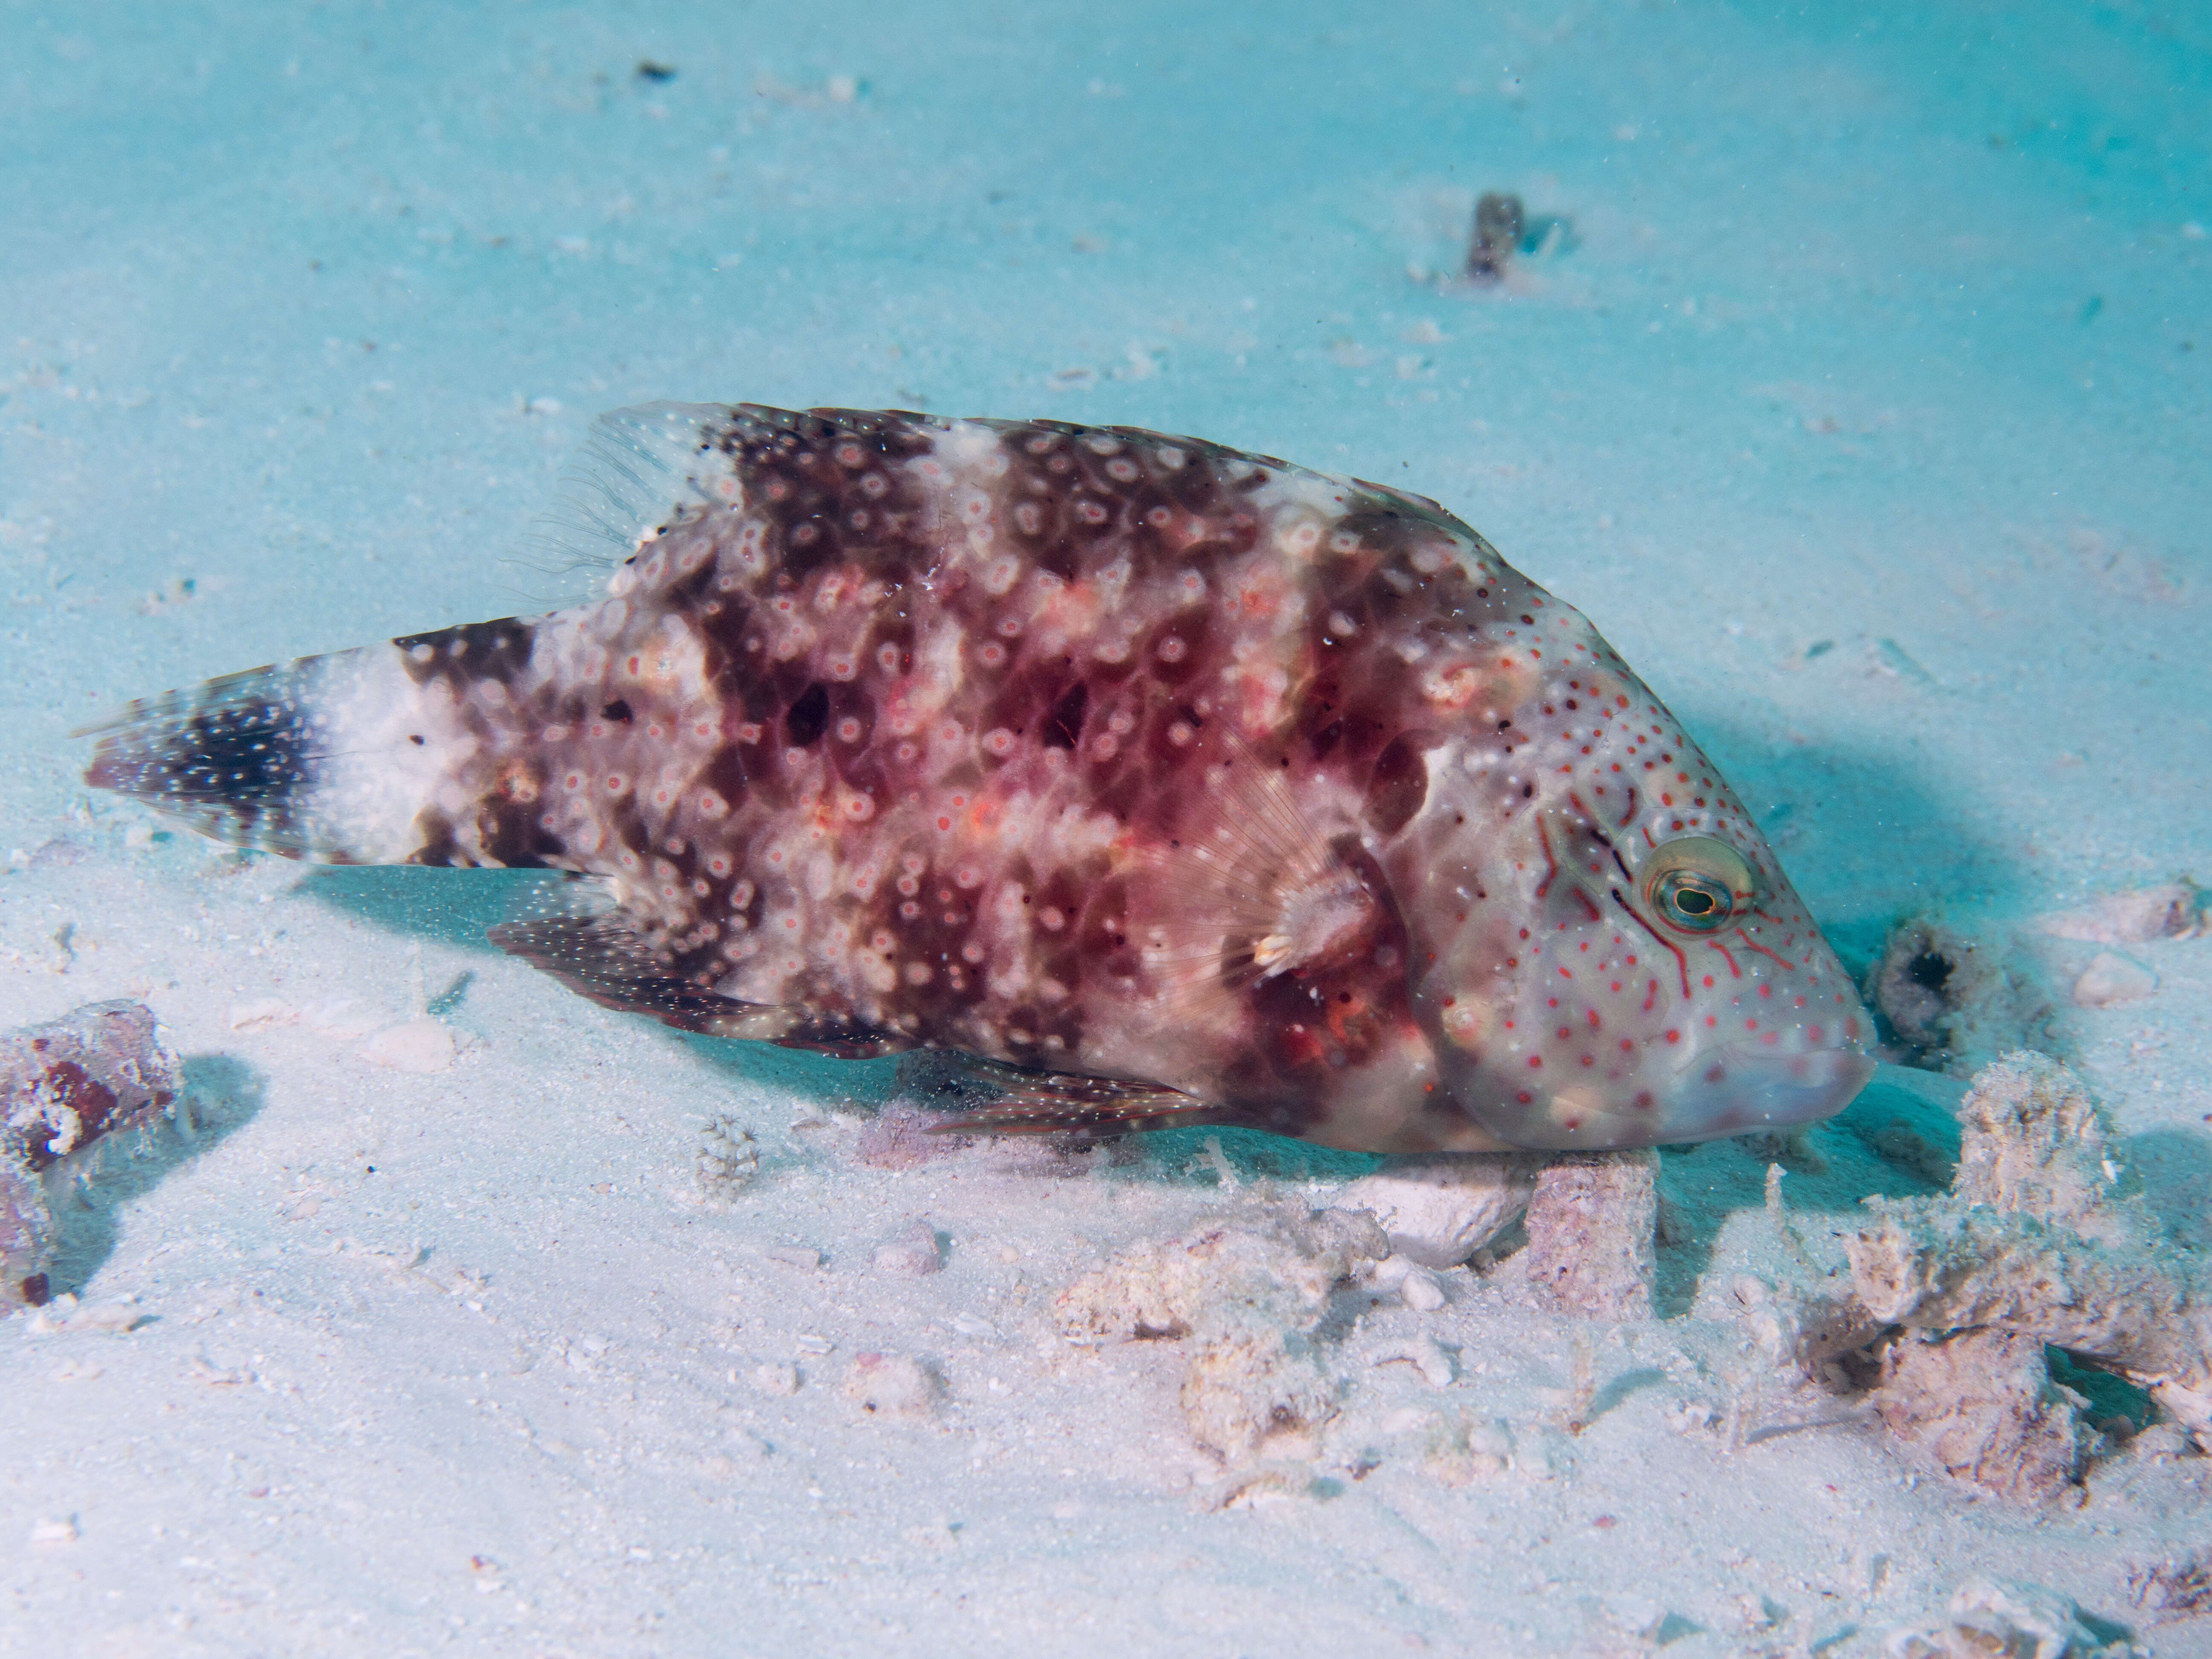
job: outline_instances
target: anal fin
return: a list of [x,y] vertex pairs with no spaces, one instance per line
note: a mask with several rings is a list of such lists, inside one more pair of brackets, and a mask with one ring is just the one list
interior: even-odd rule
[[850,1058],[865,1058],[909,1048],[910,1040],[866,1026],[844,1016],[800,1007],[759,1005],[723,996],[675,973],[617,911],[592,915],[540,915],[495,927],[487,935],[494,944],[548,973],[593,1003],[617,1011],[646,1015],[680,1030],[727,1038],[762,1041]]
[[1137,1131],[1224,1120],[1231,1115],[1223,1107],[1163,1085],[1086,1075],[1033,1071],[966,1054],[945,1055],[968,1079],[999,1091],[1000,1098],[985,1108],[932,1124],[931,1133],[981,1133],[996,1134],[1068,1133],[1101,1139]]
[[717,1036],[775,1040],[791,1030],[797,1018],[793,1011],[727,999],[670,972],[617,913],[592,916],[548,916],[504,923],[488,931],[489,941],[549,974],[591,1001],[616,1011],[645,1014],[679,1029]]

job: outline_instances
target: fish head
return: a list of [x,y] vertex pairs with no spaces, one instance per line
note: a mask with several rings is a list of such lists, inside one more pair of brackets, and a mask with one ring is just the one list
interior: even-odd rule
[[1872,1077],[1874,1024],[1853,984],[1742,804],[1688,735],[1584,621],[1553,600],[1551,650],[1561,667],[1522,682],[1522,696],[1473,726],[1401,735],[1370,798],[1417,802],[1380,853],[1410,945],[1409,1003],[1434,1048],[1443,1110],[1462,1112],[1498,1140],[1521,1147],[1605,1149],[1693,1141],[1820,1120],[1838,1113]]

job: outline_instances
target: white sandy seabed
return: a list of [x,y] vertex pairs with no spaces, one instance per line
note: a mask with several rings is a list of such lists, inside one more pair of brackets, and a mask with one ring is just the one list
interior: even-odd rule
[[[0,1654],[939,1653],[1878,1655],[1979,1577],[2063,1625],[2043,1644],[2212,1653],[2204,1462],[2169,1425],[2100,1443],[2069,1499],[2024,1505],[1942,1475],[1866,1409],[1776,1364],[1736,1289],[1773,1254],[1765,1147],[1667,1155],[1657,1319],[1611,1324],[1540,1310],[1506,1259],[1434,1275],[1437,1296],[1347,1285],[1310,1334],[1318,1425],[1226,1461],[1197,1443],[1183,1389],[1194,1337],[1077,1345],[1057,1298],[1133,1243],[1322,1206],[1373,1163],[1254,1136],[1180,1133],[1088,1153],[990,1142],[909,1162],[875,1117],[890,1072],[685,1038],[595,1009],[482,943],[506,878],[435,872],[323,872],[228,855],[82,789],[70,729],[128,696],[283,656],[535,606],[537,578],[507,565],[595,409],[664,396],[1057,416],[1190,431],[1432,493],[1595,621],[1729,771],[1846,955],[1869,964],[1899,916],[1929,912],[2006,977],[1976,1038],[2058,1053],[2100,1098],[2185,1273],[2212,1165],[2212,937],[2068,940],[2033,920],[2209,867],[2208,508],[2212,35],[2188,7],[2054,5],[1773,18],[1717,4],[1346,7],[66,6],[0,3],[0,1025],[123,996],[150,1003],[186,1061],[191,1109],[65,1194],[64,1303],[0,1322]],[[1840,1246],[1867,1193],[1928,1189],[1846,1120],[1783,1155],[1778,1200],[1794,1237]],[[1558,233],[1493,290],[1449,280],[1475,193],[1514,188]],[[1961,1083],[1899,1069],[1873,1098],[1948,1107]],[[2100,950],[2138,996],[2082,1008],[2070,990]]]

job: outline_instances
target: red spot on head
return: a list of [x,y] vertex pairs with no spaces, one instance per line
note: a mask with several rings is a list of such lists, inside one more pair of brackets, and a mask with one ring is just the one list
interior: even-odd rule
[[1530,1055],[1528,1060],[1528,1066],[1532,1069],[1540,1068],[1542,1063],[1540,1056]]

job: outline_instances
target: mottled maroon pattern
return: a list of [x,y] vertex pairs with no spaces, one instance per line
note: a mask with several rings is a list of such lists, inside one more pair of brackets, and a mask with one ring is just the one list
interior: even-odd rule
[[[1194,441],[1126,429],[744,406],[686,415],[691,487],[590,606],[397,641],[432,782],[403,855],[416,862],[555,866],[609,878],[617,908],[596,918],[550,915],[502,929],[501,941],[599,1000],[693,1028],[859,1054],[924,1045],[1119,1085],[1017,1083],[1012,1115],[1043,1123],[1232,1120],[1349,1146],[1613,1146],[1693,1138],[1836,1110],[1863,1075],[1857,1000],[1747,816],[1673,720],[1590,628],[1431,501]],[[1651,852],[1683,835],[1724,841],[1756,872],[1757,909],[1709,939],[1668,928],[1638,884]],[[303,731],[369,729],[373,690],[304,701]],[[301,684],[373,687],[367,671],[295,677]],[[157,751],[145,766],[183,776],[191,758]],[[353,857],[339,835],[313,855]]]
[[[1455,562],[1417,574],[1407,557],[1417,535],[1443,549],[1449,523],[1431,505],[1376,487],[1327,486],[1328,535],[1343,545],[1309,574],[1261,545],[1284,513],[1255,499],[1291,468],[1194,441],[1048,423],[992,423],[1001,474],[969,457],[924,471],[944,423],[921,416],[741,410],[713,440],[732,459],[745,507],[676,521],[634,562],[640,592],[703,642],[704,684],[664,702],[617,672],[546,712],[579,736],[547,750],[533,788],[559,791],[561,760],[597,772],[596,742],[616,723],[647,731],[710,717],[725,744],[691,782],[717,802],[711,821],[628,789],[603,803],[612,836],[684,910],[651,936],[669,978],[805,1010],[787,1036],[858,1053],[926,1042],[1034,1066],[1127,1073],[1091,1035],[1098,1012],[1157,998],[1171,1020],[1190,989],[1143,962],[1139,885],[1157,874],[1140,852],[1199,835],[1223,802],[1213,726],[1236,724],[1251,754],[1302,783],[1320,778],[1395,831],[1419,801],[1404,744],[1376,768],[1423,702],[1405,642],[1504,615]],[[1402,930],[1377,877],[1368,947],[1245,984],[1235,1038],[1170,1080],[1246,1117],[1296,1132],[1324,1111],[1338,1075],[1409,1031]],[[545,831],[526,806],[494,799],[495,845],[521,850]],[[926,687],[925,639],[952,641],[958,684]],[[813,896],[793,865],[811,852],[833,861],[829,894]],[[728,582],[730,544],[753,536],[762,556],[744,580]],[[1112,824],[1070,849],[1048,831],[1072,817]],[[1340,815],[1340,855],[1371,870],[1353,815]],[[988,553],[948,561],[976,526],[994,532]],[[888,963],[890,984],[870,986],[854,958]],[[1257,701],[1279,714],[1262,725],[1231,720]],[[1287,684],[1255,698],[1238,682],[1272,675]],[[1012,803],[1038,835],[1000,833]]]

